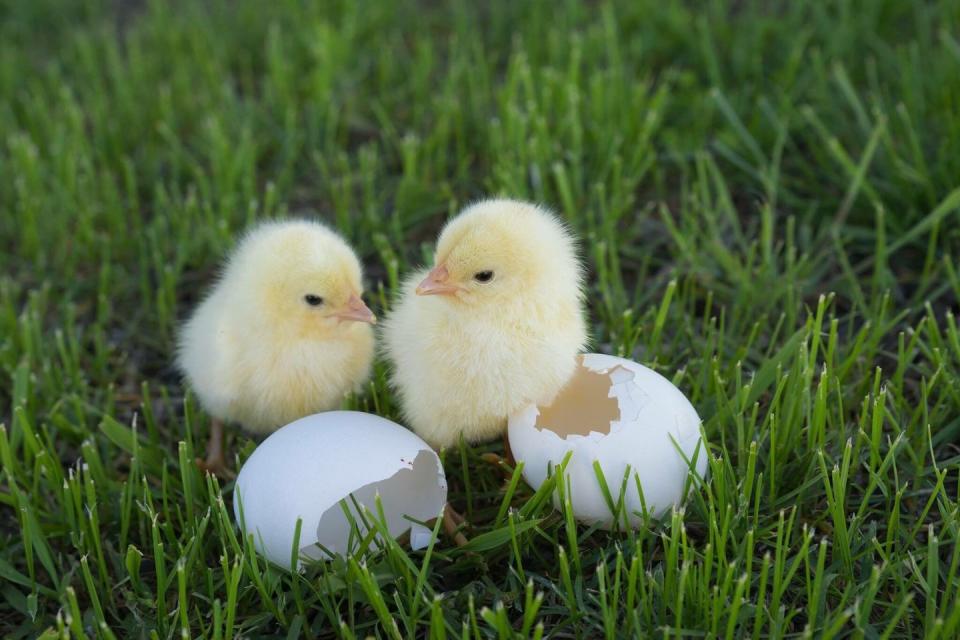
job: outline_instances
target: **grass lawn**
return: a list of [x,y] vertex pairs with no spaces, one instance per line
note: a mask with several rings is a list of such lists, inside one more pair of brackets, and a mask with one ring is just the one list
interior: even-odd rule
[[[161,2],[7,0],[0,10],[0,637],[459,637],[954,638],[960,636],[960,326],[960,0],[922,2],[508,2]],[[472,549],[460,551],[443,538],[427,553],[392,544],[382,553],[312,566],[300,576],[267,565],[239,535],[232,520],[232,486],[203,477],[194,466],[210,424],[172,367],[174,334],[242,230],[257,218],[316,216],[339,228],[367,264],[369,299],[377,314],[387,314],[399,277],[429,259],[436,232],[448,216],[485,193],[542,201],[562,214],[584,240],[593,349],[637,359],[674,381],[698,408],[710,446],[710,478],[681,509],[630,533],[613,534],[577,525],[522,483],[505,496],[500,474],[479,457],[500,444],[444,452],[452,503],[474,523]],[[400,420],[382,361],[366,391],[346,405]],[[257,442],[233,430],[228,442],[242,463]]]

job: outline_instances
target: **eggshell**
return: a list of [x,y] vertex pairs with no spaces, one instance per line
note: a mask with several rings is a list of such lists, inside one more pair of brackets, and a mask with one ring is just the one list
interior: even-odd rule
[[375,496],[379,493],[390,534],[396,537],[409,530],[411,546],[416,549],[428,544],[432,532],[404,516],[423,522],[437,517],[446,503],[447,487],[442,465],[436,453],[414,433],[386,419],[366,413],[350,411],[333,411],[305,417],[281,428],[265,439],[244,464],[237,478],[234,495],[234,513],[245,533],[253,533],[256,549],[274,563],[290,567],[297,518],[301,518],[300,555],[316,559],[329,558],[318,543],[334,554],[350,554],[350,526],[339,501],[344,500],[364,533],[351,497],[375,514]]
[[[557,468],[569,451],[573,453],[566,467],[572,511],[579,520],[606,528],[613,528],[613,514],[604,497],[593,464],[598,461],[614,501],[618,500],[628,466],[630,471],[625,493],[625,512],[631,527],[641,523],[644,503],[648,513],[658,516],[681,502],[690,466],[683,456],[689,460],[700,477],[706,477],[707,456],[699,429],[700,419],[692,405],[678,388],[658,373],[633,361],[602,354],[584,354],[576,375],[549,407],[529,406],[509,418],[509,440],[515,459],[524,462],[523,476],[535,490],[548,478],[548,467]],[[643,504],[637,487],[637,479],[643,493]],[[624,520],[622,512],[617,522],[622,527]]]

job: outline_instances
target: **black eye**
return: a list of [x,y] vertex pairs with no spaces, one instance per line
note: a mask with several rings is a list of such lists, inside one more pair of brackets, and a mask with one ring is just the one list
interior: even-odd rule
[[304,296],[304,300],[308,305],[316,307],[322,305],[324,301],[322,297],[314,294],[308,294]]
[[494,275],[493,271],[488,270],[475,273],[474,278],[477,282],[484,283],[488,283],[493,279]]

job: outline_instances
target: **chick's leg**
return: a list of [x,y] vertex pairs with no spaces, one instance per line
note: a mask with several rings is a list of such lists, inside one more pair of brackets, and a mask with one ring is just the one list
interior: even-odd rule
[[459,547],[465,546],[468,542],[466,537],[459,530],[465,521],[464,517],[460,514],[448,503],[444,506],[443,517],[443,524],[445,531]]
[[207,456],[205,460],[197,458],[195,462],[197,466],[200,470],[213,474],[224,479],[231,479],[235,478],[235,473],[227,467],[224,452],[224,434],[223,423],[218,419],[214,418],[211,422],[211,427],[207,447]]
[[505,461],[508,465],[512,467],[516,467],[516,460],[512,451],[508,435],[505,431],[503,437],[504,451],[504,455]]

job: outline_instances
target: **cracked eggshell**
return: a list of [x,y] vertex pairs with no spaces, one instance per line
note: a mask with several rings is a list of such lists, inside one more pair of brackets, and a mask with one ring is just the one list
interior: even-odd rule
[[245,535],[252,533],[256,549],[275,564],[290,567],[297,518],[302,519],[299,556],[316,559],[331,557],[318,544],[336,554],[347,554],[355,550],[349,547],[350,525],[339,502],[345,499],[360,526],[350,494],[359,504],[376,513],[375,496],[380,495],[389,531],[395,538],[409,530],[411,546],[415,549],[426,547],[432,532],[404,516],[423,522],[437,517],[446,502],[447,486],[442,466],[436,453],[414,433],[393,422],[371,414],[352,411],[334,411],[308,416],[283,427],[266,438],[249,457],[237,477],[234,493],[234,514]]
[[638,478],[648,512],[658,516],[681,502],[689,467],[683,456],[690,460],[699,476],[705,478],[708,456],[699,431],[700,419],[692,405],[678,388],[658,373],[633,361],[602,354],[584,354],[573,378],[549,407],[530,406],[509,417],[508,428],[510,445],[516,460],[524,462],[523,476],[535,490],[547,479],[549,467],[557,468],[569,452],[573,452],[566,468],[572,508],[578,520],[610,529],[614,525],[611,511],[604,498],[593,466],[597,460],[615,501],[618,497],[627,467],[631,469],[631,478],[626,490],[626,512],[631,526],[639,526],[643,509],[637,485]]

